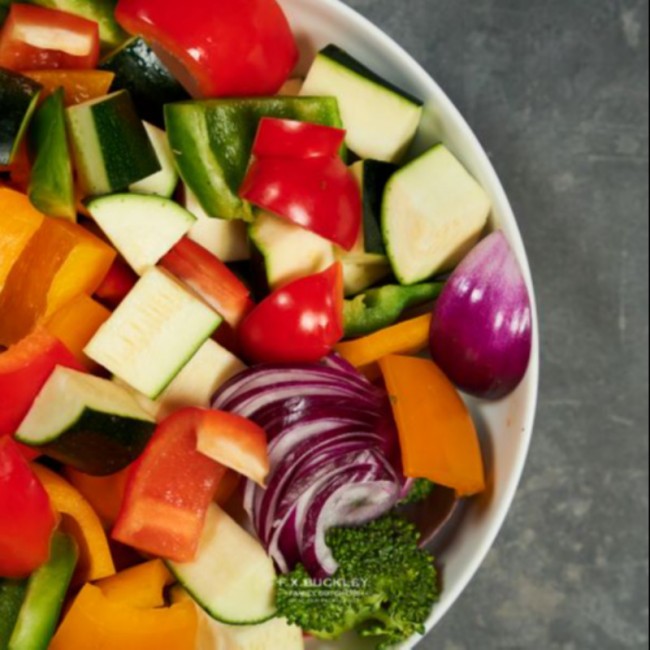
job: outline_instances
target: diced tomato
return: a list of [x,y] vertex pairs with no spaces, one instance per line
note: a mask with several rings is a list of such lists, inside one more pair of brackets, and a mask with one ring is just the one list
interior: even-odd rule
[[224,318],[227,323],[234,327],[238,326],[241,321],[253,306],[248,289],[226,265],[204,248],[186,236],[160,262],[161,266],[182,281],[199,295]]
[[51,537],[57,524],[57,520],[46,492],[20,451],[17,444],[10,437],[2,437],[0,441],[0,578],[25,578],[48,560]]
[[66,12],[23,4],[12,3],[9,14],[0,34],[0,66],[14,70],[91,69],[97,66],[100,51],[99,32],[97,23]]
[[246,356],[252,361],[274,363],[315,362],[326,356],[343,336],[343,281],[341,264],[337,263],[324,272],[297,280],[275,291],[251,312],[241,325],[240,336]]
[[116,11],[116,19],[129,33],[141,35],[151,42],[159,55],[192,94],[199,97],[274,95],[289,77],[298,59],[298,50],[287,19],[277,0],[185,0],[181,6],[174,0],[119,0]]

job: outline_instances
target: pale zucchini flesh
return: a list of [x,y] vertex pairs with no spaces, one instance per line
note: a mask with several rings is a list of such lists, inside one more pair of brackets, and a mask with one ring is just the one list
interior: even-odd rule
[[85,354],[131,386],[151,399],[157,398],[167,387],[221,323],[222,319],[201,300],[167,273],[157,268],[152,268],[144,275],[109,319],[99,330],[85,349]]
[[176,578],[198,604],[215,620],[232,625],[250,625],[264,623],[275,616],[275,592],[276,574],[273,562],[259,542],[247,532],[218,506],[212,505],[209,510],[196,559],[189,563],[167,562],[168,566]]
[[451,152],[442,145],[438,145],[396,173],[388,182],[382,209],[382,229],[389,259],[396,277],[403,284],[415,284],[443,272],[452,270],[475,245],[486,225],[491,209],[491,202],[485,191]]
[[129,187],[129,191],[133,193],[151,194],[167,198],[172,197],[179,181],[179,175],[176,169],[173,154],[165,131],[147,122],[143,123],[162,169],[155,174],[133,184]]

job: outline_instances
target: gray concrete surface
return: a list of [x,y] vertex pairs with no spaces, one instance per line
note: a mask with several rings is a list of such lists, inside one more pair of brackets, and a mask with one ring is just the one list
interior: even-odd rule
[[347,0],[407,48],[429,70],[465,114],[489,152],[513,202],[530,255],[539,299],[543,333],[542,392],[532,455],[514,510],[486,565],[450,615],[421,645],[423,650],[569,650],[648,649],[648,0]]

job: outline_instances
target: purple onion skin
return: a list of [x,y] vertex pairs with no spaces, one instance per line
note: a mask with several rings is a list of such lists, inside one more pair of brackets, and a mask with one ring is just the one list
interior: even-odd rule
[[483,399],[498,400],[510,394],[521,382],[529,366],[532,349],[532,311],[529,293],[518,262],[503,232],[496,231],[477,245],[452,274],[434,308],[430,339],[430,347],[433,360],[462,391]]

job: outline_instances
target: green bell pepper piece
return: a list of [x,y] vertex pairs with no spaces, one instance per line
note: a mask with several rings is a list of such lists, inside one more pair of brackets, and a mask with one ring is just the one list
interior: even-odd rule
[[7,580],[0,581],[0,650],[9,650],[9,640],[16,624],[25,596],[27,589],[27,580]]

